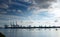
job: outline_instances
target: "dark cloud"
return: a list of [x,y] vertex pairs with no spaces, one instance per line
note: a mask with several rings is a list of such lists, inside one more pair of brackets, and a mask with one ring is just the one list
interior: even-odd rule
[[[41,8],[48,8],[50,6],[51,2],[54,2],[55,0],[22,0],[24,1],[20,0],[12,0],[13,1],[5,0],[0,0],[0,8],[6,8],[4,9],[8,8],[9,3],[8,5],[8,3],[14,2],[15,1],[15,2],[19,4],[19,3],[24,6],[25,5],[30,5],[28,3],[34,4],[32,5],[37,6]],[[28,2],[27,4],[26,1]],[[17,1],[18,1],[19,2],[17,2]]]
[[57,1],[55,0],[31,0],[32,4],[34,4],[34,6],[37,6],[41,8],[45,8],[44,9],[49,7],[51,4],[51,3]]
[[2,8],[7,9],[8,7],[8,5],[3,3],[4,4],[0,4],[0,8]]
[[[11,0],[13,1],[5,0],[0,0],[0,8],[3,8],[2,10],[0,9],[2,11],[3,11],[3,9],[8,9],[6,11],[9,9],[12,10],[13,9],[17,9],[27,13],[27,10],[29,13],[28,9],[31,9],[33,11],[35,9],[47,9],[51,4],[51,2],[55,2],[55,0],[29,0],[27,1],[29,2],[25,2],[28,0],[23,0],[24,1],[20,0]],[[14,11],[8,11],[7,13],[11,12],[12,13]],[[0,12],[0,14],[5,13],[7,12],[5,12]],[[9,4],[8,5],[8,3],[9,3]]]
[[35,0],[36,2],[41,3],[49,1],[49,2],[56,1],[54,0]]

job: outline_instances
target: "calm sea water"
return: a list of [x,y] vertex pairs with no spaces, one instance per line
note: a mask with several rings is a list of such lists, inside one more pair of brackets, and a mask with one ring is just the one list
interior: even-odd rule
[[5,37],[60,37],[60,29],[0,29],[0,33],[1,32],[7,36]]

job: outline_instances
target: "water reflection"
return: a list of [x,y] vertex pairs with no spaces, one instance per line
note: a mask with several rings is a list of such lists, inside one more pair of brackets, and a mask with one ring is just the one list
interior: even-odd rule
[[35,28],[37,29],[0,29],[0,32],[4,33],[6,36],[7,37],[60,37],[59,33],[60,35],[60,29],[58,28],[52,29],[54,28],[48,28],[50,29],[46,28],[41,28],[43,29],[39,28]]

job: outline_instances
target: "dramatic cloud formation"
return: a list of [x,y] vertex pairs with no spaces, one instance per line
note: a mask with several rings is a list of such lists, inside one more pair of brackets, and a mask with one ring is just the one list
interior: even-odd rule
[[[49,25],[55,25],[60,23],[60,21],[59,22],[58,20],[60,20],[59,18],[60,18],[60,4],[59,6],[60,1],[58,0],[0,0],[0,20],[3,22],[0,22],[1,25],[4,24],[10,24],[11,21],[12,24],[14,20],[14,22],[17,21],[19,25],[29,25],[29,24],[38,26],[39,25],[46,25],[44,24]],[[57,22],[55,22],[56,20],[57,20]],[[23,23],[20,22],[23,21]],[[7,21],[5,22],[2,21]],[[27,24],[27,22],[28,22],[28,23]],[[47,22],[48,22],[48,23],[47,24]],[[8,23],[8,22],[9,22],[9,23]]]

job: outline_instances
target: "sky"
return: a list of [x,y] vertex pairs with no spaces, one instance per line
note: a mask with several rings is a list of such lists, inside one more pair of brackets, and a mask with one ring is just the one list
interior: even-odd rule
[[44,25],[49,26],[60,26],[60,0],[0,0],[0,26],[4,26],[5,24],[9,25],[13,24],[13,21],[15,25],[17,21],[18,26],[19,25],[28,26],[28,25],[35,26],[40,26],[38,25],[46,26]]

